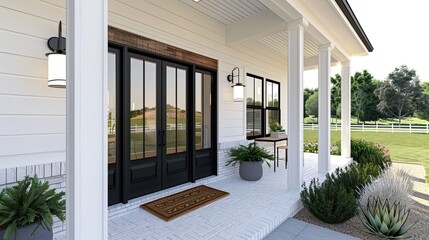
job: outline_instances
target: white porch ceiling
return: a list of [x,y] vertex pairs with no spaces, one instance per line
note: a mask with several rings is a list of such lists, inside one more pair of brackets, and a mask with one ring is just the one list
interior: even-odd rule
[[[257,41],[269,47],[282,54],[287,55],[287,47],[288,35],[286,31],[284,31],[268,36],[262,37],[257,39]],[[318,56],[318,48],[317,44],[313,42],[310,38],[304,38],[304,57],[307,58],[311,57]]]
[[257,0],[200,0],[198,3],[193,0],[179,0],[182,2],[193,7],[194,8],[213,18],[227,25],[237,22],[252,16],[263,11],[268,9],[264,5]]
[[[287,55],[287,34],[285,22],[258,0],[200,0],[198,3],[193,0],[179,0],[214,19],[224,24],[228,27],[229,33],[234,36],[227,36],[227,43],[232,45],[246,41],[256,41],[266,46],[283,55]],[[314,37],[308,37],[312,34],[306,31],[306,35],[304,45],[304,57],[307,58],[318,56],[318,44]],[[265,24],[259,25],[254,21],[261,21]],[[252,34],[257,37],[252,38]],[[246,29],[249,31],[242,31]],[[246,35],[247,33],[250,37]]]

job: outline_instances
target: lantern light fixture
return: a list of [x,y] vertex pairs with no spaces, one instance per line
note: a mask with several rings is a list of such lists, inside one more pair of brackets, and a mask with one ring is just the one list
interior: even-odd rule
[[47,44],[52,53],[45,53],[48,58],[48,86],[56,88],[65,88],[66,86],[66,39],[62,35],[62,23],[60,20],[58,28],[58,37],[52,37],[48,39]]
[[[227,76],[227,80],[232,83],[234,84],[232,85],[233,91],[233,101],[236,102],[242,102],[244,99],[244,87],[246,86],[241,83],[240,82],[240,71],[238,67],[234,67],[230,75]],[[235,84],[234,83],[234,78],[237,78],[237,80]]]

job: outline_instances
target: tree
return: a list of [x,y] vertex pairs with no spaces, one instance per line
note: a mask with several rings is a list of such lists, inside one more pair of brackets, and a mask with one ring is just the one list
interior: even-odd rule
[[340,115],[341,95],[341,75],[337,74],[336,73],[335,77],[331,77],[331,81],[332,85],[331,90],[331,115],[334,115],[336,119],[336,124]]
[[309,97],[315,93],[315,90],[307,88],[305,88],[304,91],[304,118],[307,117],[308,117],[308,116],[305,105]]
[[429,95],[429,82],[423,82],[419,85],[422,87],[423,91],[424,94]]
[[420,84],[420,85],[422,89],[423,93],[420,98],[421,104],[419,104],[419,111],[418,109],[415,116],[421,119],[429,120],[429,82],[424,82]]
[[375,81],[373,77],[366,69],[362,72],[357,72],[352,76],[351,81],[351,88],[352,114],[357,117],[358,123],[361,121],[377,121],[380,117],[380,113],[377,109],[377,105],[379,101],[378,97],[373,93],[378,87],[380,83],[376,79]]
[[314,115],[312,116],[318,117],[318,92],[315,92],[314,94],[309,97],[305,104],[306,113],[309,115]]
[[377,106],[380,111],[390,116],[398,118],[400,124],[403,117],[416,113],[419,109],[423,109],[425,104],[424,97],[422,97],[423,89],[421,88],[419,78],[418,78],[414,69],[408,69],[407,65],[402,65],[389,74],[387,78],[379,88],[375,92],[381,102]]

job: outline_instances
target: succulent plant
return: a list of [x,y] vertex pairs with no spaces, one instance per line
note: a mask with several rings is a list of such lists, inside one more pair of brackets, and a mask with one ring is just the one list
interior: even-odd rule
[[368,200],[367,204],[366,209],[362,209],[362,207],[360,204],[360,208],[363,214],[364,218],[359,218],[367,230],[366,232],[377,236],[382,238],[391,239],[399,239],[410,238],[408,237],[403,237],[414,224],[406,225],[405,224],[409,216],[410,210],[406,210],[405,206],[399,203],[395,202],[392,206],[387,199],[383,202],[378,198],[373,198]]

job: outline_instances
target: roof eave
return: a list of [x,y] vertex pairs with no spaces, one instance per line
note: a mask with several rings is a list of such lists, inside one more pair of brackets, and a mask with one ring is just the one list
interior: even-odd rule
[[370,41],[365,33],[356,16],[350,6],[347,0],[335,0],[338,5],[357,34],[362,42],[365,46],[368,51],[368,52],[372,52],[374,49]]

